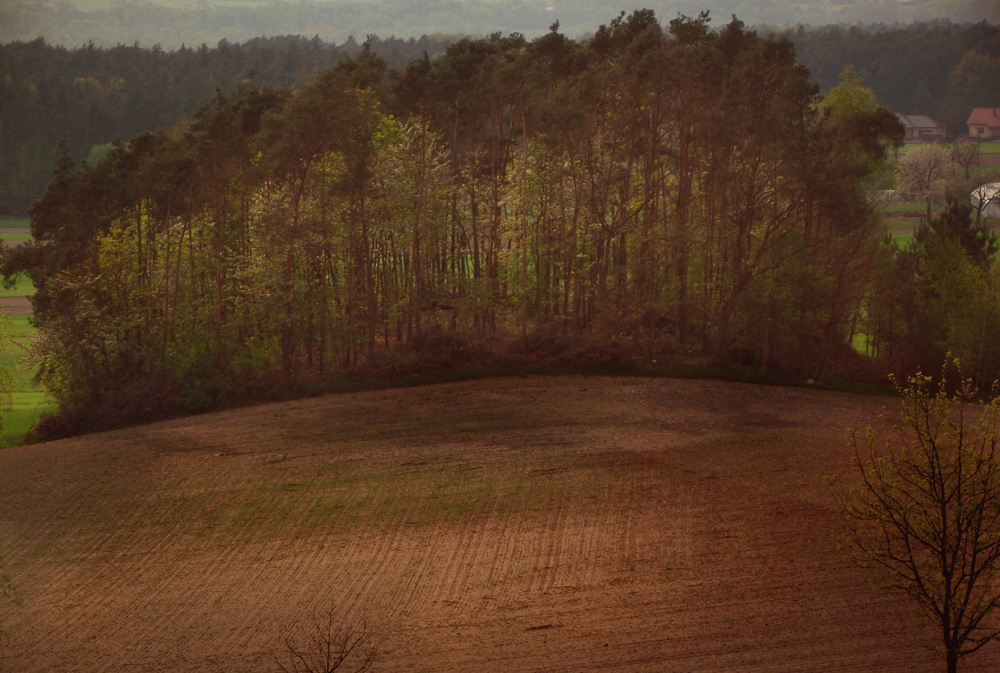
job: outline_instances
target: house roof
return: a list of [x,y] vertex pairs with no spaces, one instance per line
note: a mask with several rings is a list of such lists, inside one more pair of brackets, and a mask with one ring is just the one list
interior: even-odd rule
[[924,115],[910,115],[897,113],[897,117],[906,128],[918,128],[939,129],[944,127],[939,123],[931,117]]
[[980,125],[992,128],[1000,128],[1000,108],[974,108],[967,122],[967,125]]

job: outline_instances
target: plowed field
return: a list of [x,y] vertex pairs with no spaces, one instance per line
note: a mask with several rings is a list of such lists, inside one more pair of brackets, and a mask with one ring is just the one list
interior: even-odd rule
[[[921,645],[934,637],[905,598],[871,594],[866,573],[847,562],[836,549],[834,493],[823,476],[850,470],[845,429],[873,418],[888,399],[817,391],[698,381],[541,377],[483,381],[318,398],[227,412],[0,452],[0,526],[9,567],[24,596],[23,607],[0,607],[11,636],[0,667],[13,671],[271,671],[279,636],[331,608],[348,625],[365,620],[376,629],[377,671],[666,671],[719,673],[733,671],[940,671],[944,662]],[[968,672],[1000,668],[1000,646],[991,646],[967,660]]]

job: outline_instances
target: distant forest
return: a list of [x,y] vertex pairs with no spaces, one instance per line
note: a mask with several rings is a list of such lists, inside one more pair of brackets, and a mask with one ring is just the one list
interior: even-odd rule
[[[168,127],[209,103],[218,92],[231,93],[240,82],[251,79],[260,85],[301,87],[314,81],[322,71],[360,52],[361,45],[351,38],[338,45],[297,36],[284,36],[167,51],[122,45],[105,49],[92,45],[70,49],[53,46],[40,39],[0,45],[0,215],[23,215],[44,190],[55,166],[60,139],[65,138],[75,161],[98,161],[116,139],[124,142],[145,131]],[[833,86],[845,65],[852,64],[883,105],[897,113],[938,115],[954,134],[961,134],[971,107],[1000,106],[1000,27],[983,23],[965,25],[936,22],[899,27],[801,28],[780,33],[795,44],[798,59],[824,91]],[[369,46],[392,70],[401,71],[413,60],[438,58],[458,38],[440,35],[415,39],[369,38]]]
[[[90,42],[107,47],[137,42],[146,47],[157,45],[168,50],[205,43],[213,46],[223,38],[234,44],[260,36],[299,34],[337,44],[352,36],[361,41],[369,34],[407,38],[430,34],[483,36],[495,33],[520,32],[530,39],[541,35],[556,20],[570,39],[586,39],[625,6],[608,0],[323,0],[19,0],[0,2],[0,42],[45,38],[49,43],[76,46]],[[1000,5],[993,0],[798,0],[792,1],[750,0],[652,0],[634,7],[646,7],[665,20],[681,15],[696,16],[708,7],[722,22],[735,15],[749,24],[784,27],[802,25],[906,24],[923,21],[1000,22]]]
[[[0,215],[25,215],[30,203],[42,195],[55,167],[60,141],[65,139],[75,160],[97,162],[117,140],[125,142],[145,131],[169,127],[180,119],[189,118],[221,92],[231,92],[244,80],[271,86],[304,86],[346,57],[356,56],[362,47],[351,39],[338,46],[296,36],[251,39],[242,44],[220,43],[214,47],[183,48],[170,52],[124,45],[106,49],[91,45],[74,49],[51,46],[41,39],[0,45]],[[439,55],[454,40],[442,37],[401,40],[372,38],[369,46],[394,67],[401,70],[412,60]]]

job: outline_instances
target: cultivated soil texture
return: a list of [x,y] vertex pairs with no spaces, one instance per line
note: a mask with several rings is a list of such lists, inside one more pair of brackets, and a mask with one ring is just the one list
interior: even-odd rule
[[[220,413],[0,452],[0,525],[8,567],[23,595],[22,607],[0,606],[9,635],[0,667],[11,671],[273,671],[283,634],[296,639],[313,618],[331,609],[343,625],[373,627],[379,652],[374,671],[638,671],[661,672],[803,671],[928,672],[944,670],[943,658],[922,646],[935,637],[906,597],[871,593],[868,572],[851,565],[837,549],[835,491],[825,477],[851,474],[847,429],[870,421],[896,400],[823,391],[686,380],[532,376],[323,397]],[[994,644],[966,660],[964,671],[1000,669],[1000,645]]]

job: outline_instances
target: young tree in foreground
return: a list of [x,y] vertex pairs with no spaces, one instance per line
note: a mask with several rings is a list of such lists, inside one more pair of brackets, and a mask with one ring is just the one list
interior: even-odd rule
[[848,532],[847,552],[858,565],[881,571],[880,587],[896,589],[912,597],[940,632],[949,673],[957,672],[959,659],[978,650],[1000,634],[1000,627],[994,610],[1000,602],[1000,542],[1000,402],[994,393],[983,405],[977,404],[977,393],[970,379],[960,379],[954,392],[949,392],[947,370],[938,385],[919,373],[897,388],[902,397],[901,422],[884,436],[869,426],[862,438],[853,430],[851,436],[861,480],[853,489],[841,491],[841,510]]

